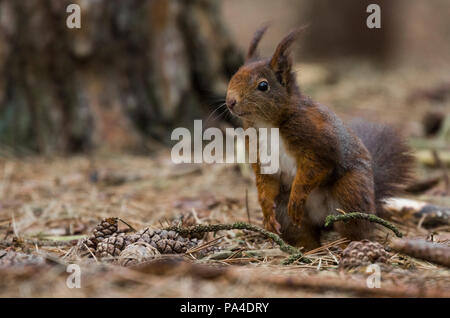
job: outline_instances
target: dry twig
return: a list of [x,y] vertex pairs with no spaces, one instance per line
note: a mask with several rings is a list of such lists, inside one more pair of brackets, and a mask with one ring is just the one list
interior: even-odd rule
[[348,213],[341,215],[330,215],[326,217],[325,223],[325,227],[329,227],[336,222],[341,221],[347,222],[351,220],[357,219],[366,220],[370,222],[377,223],[389,229],[395,233],[397,237],[402,237],[402,233],[391,223],[375,215],[362,213],[358,212],[351,212],[353,213]]
[[397,239],[392,242],[392,248],[397,251],[404,254],[417,258],[429,261],[443,266],[450,267],[450,247],[443,244],[433,242],[429,242],[425,240],[421,239]]
[[274,233],[265,230],[259,227],[243,222],[237,222],[230,224],[220,224],[204,225],[202,224],[190,227],[184,228],[178,226],[174,226],[168,227],[164,230],[170,231],[174,231],[184,236],[199,233],[211,232],[215,232],[223,230],[248,230],[260,233],[266,237],[271,239],[279,246],[282,251],[292,255],[287,260],[296,260],[303,259],[301,260],[309,264],[310,260],[305,258],[298,248],[295,247],[288,244],[281,239],[281,237]]

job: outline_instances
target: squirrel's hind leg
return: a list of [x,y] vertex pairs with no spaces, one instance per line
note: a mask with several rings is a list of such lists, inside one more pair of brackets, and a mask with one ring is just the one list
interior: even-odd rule
[[[334,184],[332,190],[332,196],[337,202],[339,207],[344,211],[348,213],[353,212],[360,212],[368,214],[375,214],[376,211],[373,181],[369,172],[356,169],[355,170],[349,171]],[[364,220],[353,220],[346,222],[337,222],[335,225],[335,229],[344,237],[351,240],[371,239],[373,235],[374,224]]]

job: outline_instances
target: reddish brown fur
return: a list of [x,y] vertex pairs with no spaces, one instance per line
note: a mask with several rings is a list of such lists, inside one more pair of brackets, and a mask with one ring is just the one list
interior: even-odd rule
[[270,24],[266,24],[256,31],[250,44],[249,47],[247,54],[246,60],[247,62],[257,57],[256,56],[257,47],[261,39],[268,28]]
[[278,223],[275,218],[275,200],[279,193],[280,186],[280,182],[275,178],[271,175],[267,174],[261,174],[259,164],[252,164],[255,173],[256,179],[256,183],[258,190],[258,199],[262,209],[264,218],[264,227],[268,230],[280,234],[281,227]]
[[[260,174],[259,163],[253,165],[258,191],[258,198],[264,215],[264,225],[269,231],[277,232],[281,230],[283,237],[291,243],[311,249],[320,245],[321,215],[314,215],[320,211],[305,211],[308,201],[314,190],[318,199],[311,198],[312,205],[316,201],[320,204],[324,202],[326,209],[330,213],[336,213],[332,208],[338,207],[349,212],[357,211],[374,214],[379,208],[381,199],[387,195],[393,195],[398,188],[395,183],[404,182],[411,165],[411,157],[405,153],[408,149],[400,138],[389,130],[379,131],[367,125],[367,131],[358,126],[356,130],[364,142],[329,109],[306,98],[300,93],[292,69],[292,62],[289,56],[289,48],[302,29],[295,29],[281,41],[271,59],[250,60],[234,75],[229,84],[227,96],[227,105],[233,99],[237,102],[231,111],[243,119],[245,128],[255,126],[259,123],[272,127],[278,127],[288,154],[296,160],[297,173],[290,184],[283,184],[277,175]],[[365,221],[338,224],[336,228],[342,235],[352,239],[358,239],[370,237],[372,225]],[[264,32],[265,27],[256,33],[249,50],[249,57],[253,57],[256,47]],[[262,92],[256,88],[261,81],[267,81],[270,89]],[[394,158],[394,165],[382,164],[390,155]],[[392,142],[386,142],[387,150],[380,148],[381,142],[385,142],[389,136]]]

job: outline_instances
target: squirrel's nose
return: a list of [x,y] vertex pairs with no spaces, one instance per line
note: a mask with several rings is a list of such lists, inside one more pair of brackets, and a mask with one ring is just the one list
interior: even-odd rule
[[231,109],[233,109],[235,106],[237,102],[235,98],[231,98],[227,100],[227,106]]

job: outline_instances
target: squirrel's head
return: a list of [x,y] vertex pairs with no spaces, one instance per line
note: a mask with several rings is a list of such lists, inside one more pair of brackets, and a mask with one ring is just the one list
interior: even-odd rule
[[257,46],[263,35],[267,29],[266,25],[256,32],[249,47],[245,64],[236,72],[229,82],[226,99],[226,103],[229,110],[234,114],[244,119],[252,122],[257,121],[262,121],[275,124],[281,115],[281,108],[289,106],[292,96],[299,93],[296,82],[295,75],[292,71],[292,59],[290,55],[290,49],[292,44],[304,28],[297,28],[290,32],[278,45],[274,53],[270,59],[258,59],[256,52]]

